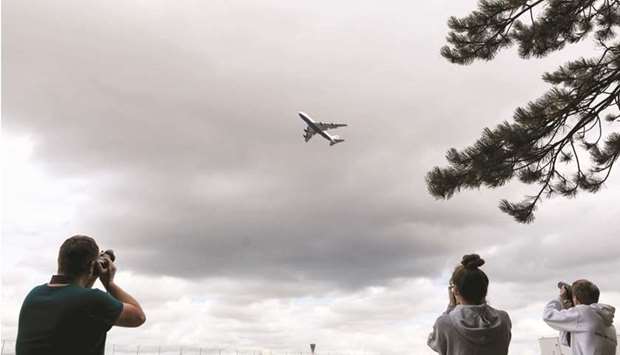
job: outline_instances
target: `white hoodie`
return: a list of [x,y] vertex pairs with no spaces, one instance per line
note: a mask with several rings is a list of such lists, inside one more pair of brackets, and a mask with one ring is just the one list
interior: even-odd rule
[[616,355],[617,340],[616,331],[613,325],[613,320],[615,308],[611,306],[597,303],[589,305],[577,305],[568,309],[561,309],[560,299],[549,301],[544,310],[543,319],[550,327],[560,331],[560,339],[563,345],[570,346],[573,355]]
[[482,305],[459,305],[450,307],[437,319],[432,332],[429,336],[427,343],[433,350],[442,355],[507,355],[511,336],[511,320],[505,311],[495,309],[486,304]]

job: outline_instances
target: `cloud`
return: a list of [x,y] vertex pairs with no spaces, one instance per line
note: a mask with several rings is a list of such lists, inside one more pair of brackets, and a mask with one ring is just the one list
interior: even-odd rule
[[[442,311],[448,275],[464,253],[479,252],[487,261],[494,303],[513,312],[516,348],[533,354],[540,306],[555,293],[555,281],[591,277],[614,302],[618,283],[614,276],[617,227],[611,222],[617,214],[618,180],[615,176],[601,194],[544,202],[534,225],[518,225],[496,208],[501,197],[518,199],[532,189],[515,184],[495,191],[465,191],[449,201],[436,201],[427,194],[423,176],[431,167],[443,164],[446,148],[470,145],[483,128],[510,118],[514,109],[546,90],[539,76],[575,55],[593,51],[585,44],[540,61],[520,61],[509,51],[492,62],[463,67],[450,65],[439,56],[448,16],[467,12],[473,5],[443,1],[421,4],[399,1],[387,8],[375,1],[341,2],[314,1],[293,6],[284,2],[186,1],[54,1],[3,1],[3,139],[27,139],[27,153],[10,164],[5,183],[7,212],[3,226],[3,295],[3,326],[14,332],[18,302],[32,285],[44,281],[55,268],[56,251],[63,239],[78,232],[93,235],[102,247],[116,249],[121,276],[149,309],[149,325],[140,334],[118,330],[118,342],[135,336],[145,342],[209,343],[230,346],[286,348],[318,338],[338,350],[360,343],[379,353],[425,352],[425,337],[437,314]],[[318,120],[347,122],[345,143],[332,148],[318,137],[306,144],[301,137],[304,123],[295,116],[302,109]],[[11,270],[30,275],[18,279]]]

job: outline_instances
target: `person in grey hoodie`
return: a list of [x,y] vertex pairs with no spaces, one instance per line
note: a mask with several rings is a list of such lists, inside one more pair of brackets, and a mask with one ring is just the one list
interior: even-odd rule
[[570,288],[572,292],[568,292],[567,287],[563,285],[560,286],[560,297],[549,302],[545,307],[543,314],[543,320],[552,328],[560,331],[560,343],[570,347],[573,355],[616,355],[617,337],[613,321],[615,308],[609,305],[598,303],[600,294],[598,287],[588,280],[576,280]]
[[478,268],[485,263],[478,254],[464,255],[460,266],[456,267],[451,278],[449,290],[449,304],[447,310],[437,319],[427,342],[430,348],[442,355],[507,355],[511,336],[511,320],[505,311],[497,310],[487,304],[486,299],[489,281],[487,275]]

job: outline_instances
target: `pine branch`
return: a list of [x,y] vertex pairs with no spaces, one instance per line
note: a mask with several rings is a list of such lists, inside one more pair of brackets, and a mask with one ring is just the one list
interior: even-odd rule
[[[559,68],[556,72],[545,74],[545,80],[555,85],[550,91],[524,108],[516,109],[514,117],[515,123],[505,122],[494,129],[485,129],[480,139],[473,145],[461,151],[452,148],[447,155],[450,168],[434,168],[426,177],[429,192],[439,198],[450,198],[462,188],[476,188],[483,186],[494,188],[503,185],[514,177],[527,184],[541,184],[537,193],[516,204],[503,200],[499,208],[520,222],[528,223],[534,220],[534,210],[543,197],[548,198],[558,194],[573,198],[579,189],[596,192],[607,179],[598,175],[607,172],[607,177],[620,151],[620,135],[611,135],[601,150],[597,146],[603,135],[603,115],[614,105],[618,105],[620,96],[620,48],[616,46],[607,46],[600,57],[595,60],[577,60]],[[594,167],[587,174],[584,170],[575,140],[584,144],[585,149],[589,151]],[[576,172],[570,179],[564,176],[556,165],[558,160],[567,163],[574,160]],[[586,139],[594,128],[598,128],[598,137],[590,144]],[[620,114],[607,114],[605,122],[617,120]],[[564,152],[568,145],[572,154]]]

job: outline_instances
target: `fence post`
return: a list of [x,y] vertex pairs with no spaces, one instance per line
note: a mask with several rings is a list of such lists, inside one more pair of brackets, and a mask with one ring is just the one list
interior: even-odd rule
[[158,348],[158,355],[162,354],[161,353],[161,345],[159,345]]
[[115,355],[115,344],[113,344],[112,347],[112,351],[113,355]]
[[140,351],[140,345],[137,345],[137,348],[136,355],[139,355]]
[[7,340],[2,340],[2,343],[0,351],[0,355],[3,355],[4,353],[4,349],[6,341]]

